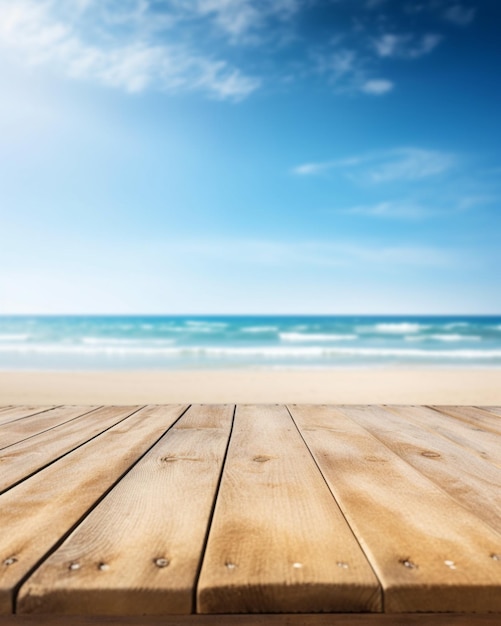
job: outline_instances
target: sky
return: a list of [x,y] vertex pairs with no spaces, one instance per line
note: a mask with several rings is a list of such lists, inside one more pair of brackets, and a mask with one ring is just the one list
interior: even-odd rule
[[497,314],[501,313],[501,203],[501,2],[495,0],[0,0],[0,314]]

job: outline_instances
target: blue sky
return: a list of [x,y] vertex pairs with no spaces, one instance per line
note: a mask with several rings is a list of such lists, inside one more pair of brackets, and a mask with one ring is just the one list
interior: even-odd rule
[[501,85],[500,2],[491,0],[0,0],[0,207],[2,242],[0,253],[0,313],[500,313]]

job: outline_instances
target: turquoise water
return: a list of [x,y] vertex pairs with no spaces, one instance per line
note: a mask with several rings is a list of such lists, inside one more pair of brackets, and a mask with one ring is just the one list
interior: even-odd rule
[[501,317],[345,316],[177,316],[173,317],[131,316],[0,316],[0,370],[113,369],[263,368],[420,366],[501,367]]

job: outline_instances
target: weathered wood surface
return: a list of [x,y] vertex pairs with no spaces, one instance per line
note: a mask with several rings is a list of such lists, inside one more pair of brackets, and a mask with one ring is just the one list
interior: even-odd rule
[[0,452],[0,596],[0,625],[42,623],[71,624],[214,624],[361,625],[432,624],[439,626],[501,623],[501,430],[497,407],[309,406],[186,406],[170,405],[141,407],[6,407],[0,410],[0,436],[20,438]]
[[79,613],[162,614],[192,613],[193,607],[193,591],[233,418],[233,406],[199,407],[190,409],[127,475],[26,583],[21,590],[17,605],[18,612]]
[[18,406],[16,407],[6,407],[0,414],[0,426],[7,423],[25,418],[35,414],[39,415],[45,412],[59,407],[49,406]]
[[63,456],[131,415],[138,407],[103,407],[61,425],[13,445],[0,452],[0,493]]
[[198,613],[298,612],[380,611],[383,605],[378,582],[347,523],[328,490],[285,407],[277,406],[237,407],[232,438],[198,586]]
[[462,420],[476,427],[484,428],[493,432],[498,435],[501,435],[501,417],[489,411],[474,407],[447,406],[441,405],[431,407],[433,408],[441,413],[447,414],[459,420]]
[[137,410],[130,417],[78,449],[25,480],[0,496],[0,527],[2,531],[0,550],[0,613],[12,612],[18,586],[31,571],[73,528],[82,518],[114,485],[124,474],[164,433],[182,412],[182,408],[174,406]]
[[501,537],[477,516],[463,507],[349,417],[350,408],[291,406],[292,414],[330,487],[360,543],[364,549],[384,589],[385,612],[442,611],[501,611],[501,593],[492,593],[501,583],[500,561],[491,557],[500,553]]
[[[0,432],[0,451],[8,447],[42,433],[50,430],[84,415],[89,413],[98,408],[97,406],[70,406],[56,408],[36,415],[4,424]],[[56,433],[53,438],[58,438]]]

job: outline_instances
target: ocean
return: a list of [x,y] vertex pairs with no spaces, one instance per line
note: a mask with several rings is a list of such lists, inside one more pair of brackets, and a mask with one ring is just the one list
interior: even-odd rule
[[443,367],[501,367],[501,317],[371,316],[2,316],[0,320],[0,370],[97,370],[240,368],[350,368],[438,366]]

